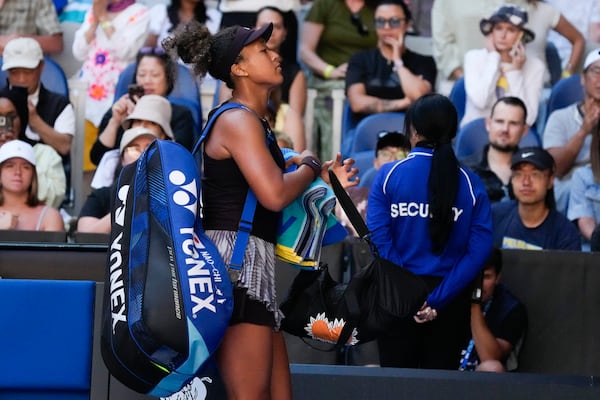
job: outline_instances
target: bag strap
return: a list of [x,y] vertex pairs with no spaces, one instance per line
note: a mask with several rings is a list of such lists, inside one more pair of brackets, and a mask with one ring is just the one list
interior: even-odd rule
[[[253,225],[253,219],[257,204],[257,198],[252,190],[249,187],[248,190],[238,228],[237,235],[228,268],[239,271],[242,267],[245,250],[247,246]],[[200,137],[193,148],[192,155],[196,156],[200,152],[201,146],[208,136],[218,116],[229,109],[238,108],[244,109],[253,113],[249,108],[242,104],[233,102],[227,102],[211,112],[208,121],[203,129]]]
[[244,109],[253,113],[249,108],[242,104],[234,102],[228,102],[223,104],[217,108],[212,110],[209,114],[209,118],[206,124],[202,130],[201,134],[194,146],[192,151],[192,155],[196,156],[200,152],[201,146],[206,139],[210,133],[215,122],[218,116],[219,116],[224,112],[230,109],[236,108],[240,108]]
[[329,169],[329,176],[334,192],[349,220],[361,238],[367,240],[370,233],[366,224],[356,207],[333,171]]
[[[352,334],[352,330],[357,327],[360,317],[359,294],[366,283],[367,277],[359,274],[355,274],[350,281],[344,293],[344,300],[348,311],[347,320],[341,332],[335,347],[338,348],[344,345]],[[377,250],[369,238],[370,232],[365,222],[348,194],[333,171],[329,170],[330,181],[337,199],[338,199],[350,222],[362,239],[366,241],[371,249],[372,254],[377,257]]]

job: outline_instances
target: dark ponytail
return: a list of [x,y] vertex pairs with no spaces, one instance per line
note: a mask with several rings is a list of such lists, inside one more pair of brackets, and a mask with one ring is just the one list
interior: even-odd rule
[[451,141],[455,137],[458,125],[458,118],[456,109],[447,97],[437,94],[428,94],[416,100],[407,112],[406,123],[406,133],[420,135],[425,140],[419,144],[433,148],[431,168],[428,180],[428,198],[431,217],[429,225],[430,238],[432,242],[432,249],[435,254],[440,254],[448,241],[454,222],[453,209],[458,191],[459,177],[459,164],[452,147]]

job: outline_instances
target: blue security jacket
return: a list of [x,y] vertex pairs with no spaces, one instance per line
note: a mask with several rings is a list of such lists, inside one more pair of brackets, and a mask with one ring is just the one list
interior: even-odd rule
[[455,219],[450,238],[444,250],[439,255],[433,254],[429,232],[429,209],[427,191],[427,185],[433,150],[416,146],[405,160],[385,164],[379,171],[371,188],[367,209],[367,222],[372,235],[372,239],[382,257],[419,275],[443,277],[442,283],[429,294],[427,303],[437,309],[443,308],[472,281],[482,268],[490,253],[492,245],[492,223],[489,199],[479,178],[472,172],[464,168],[460,169],[459,189],[453,210]]

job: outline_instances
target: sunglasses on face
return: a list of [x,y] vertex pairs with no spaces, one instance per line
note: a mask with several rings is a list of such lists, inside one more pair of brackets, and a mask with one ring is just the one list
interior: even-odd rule
[[166,53],[163,48],[159,47],[155,47],[147,46],[140,49],[139,54],[144,55],[151,55],[164,56]]
[[391,29],[393,29],[402,27],[406,21],[406,18],[393,17],[388,19],[380,17],[376,17],[378,18],[375,18],[375,27],[378,29],[384,29],[387,23]]
[[362,36],[367,36],[369,32],[368,28],[362,21],[359,14],[358,13],[355,13],[351,14],[351,22],[357,29],[358,33]]

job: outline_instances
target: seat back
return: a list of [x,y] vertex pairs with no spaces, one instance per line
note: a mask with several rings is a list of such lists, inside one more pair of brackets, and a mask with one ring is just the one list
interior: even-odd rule
[[489,142],[488,135],[485,125],[485,118],[478,118],[466,124],[461,128],[459,130],[456,136],[454,144],[454,149],[456,156],[459,160],[466,158],[481,151],[485,145]]
[[[47,90],[57,93],[69,98],[69,92],[67,79],[65,74],[60,65],[55,61],[48,57],[44,57],[45,64],[40,79]],[[5,86],[8,74],[7,71],[0,71],[0,86]],[[0,56],[0,68],[2,64],[2,59]]]
[[535,127],[531,127],[527,133],[521,138],[519,145],[521,147],[541,147],[542,145],[542,141]]
[[[458,132],[454,144],[454,149],[456,156],[459,160],[463,160],[482,151],[485,146],[489,143],[488,134],[485,124],[485,118],[478,118],[464,125]],[[519,147],[537,146],[541,146],[542,142],[535,128],[533,127],[520,139]]]
[[547,108],[546,119],[555,110],[569,106],[569,105],[583,100],[584,96],[584,92],[581,83],[581,74],[576,74],[558,81],[551,89],[547,104]]
[[348,155],[352,150],[352,145],[354,138],[355,131],[357,124],[358,118],[354,114],[351,109],[348,99],[346,98],[344,102],[342,114],[341,133],[341,145],[340,149],[343,155]]
[[358,169],[358,176],[362,180],[364,175],[373,167],[373,161],[375,157],[375,150],[363,150],[365,151],[360,151],[353,154],[352,153],[352,157],[356,163],[352,166]]
[[388,112],[384,113],[379,113],[370,115],[362,119],[355,127],[351,149],[351,156],[359,152],[368,151],[374,152],[378,138],[378,134],[382,131],[395,131],[404,132],[404,124],[405,114],[401,112]]
[[458,115],[458,121],[462,120],[465,113],[466,103],[466,93],[464,81],[464,77],[459,77],[455,82],[448,96],[451,101],[454,105],[457,111]]
[[90,399],[95,287],[95,283],[91,281],[57,280],[42,280],[0,279],[0,322],[3,327],[0,331],[0,352],[2,359],[0,366],[0,398],[26,400],[47,400],[54,399],[81,400]]

